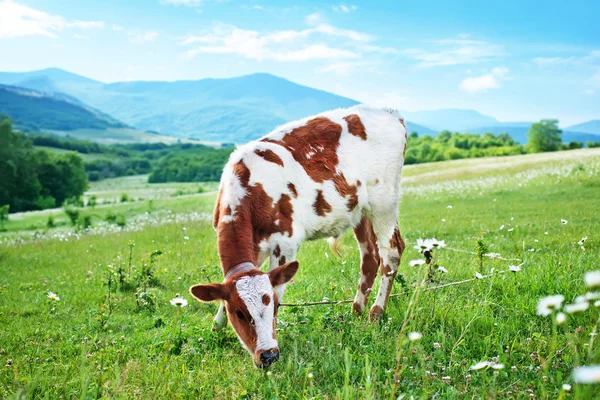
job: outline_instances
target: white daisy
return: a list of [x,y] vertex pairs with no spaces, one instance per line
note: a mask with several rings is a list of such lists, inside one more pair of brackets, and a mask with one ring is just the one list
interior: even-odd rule
[[430,245],[434,248],[445,248],[446,246],[445,241],[438,241],[437,239],[433,238],[429,240]]
[[515,266],[516,265],[509,265],[508,270],[512,272],[517,272],[521,271],[521,269],[519,265]]
[[600,365],[592,365],[590,366],[578,367],[573,370],[573,380],[578,383],[596,383],[600,382]]
[[477,279],[483,279],[484,277],[481,273],[477,272],[476,273],[475,275]]
[[442,273],[446,273],[448,272],[447,269],[441,266],[438,266],[438,271],[440,271]]
[[569,222],[567,220],[563,219],[561,219],[561,223],[564,225],[565,225]]
[[565,306],[565,311],[570,314],[584,311],[588,309],[590,304],[586,301],[580,301],[582,302],[578,302],[571,304]]
[[188,305],[188,301],[184,298],[180,297],[176,297],[172,299],[171,298],[170,302],[173,306],[180,307],[185,307]]
[[429,240],[425,240],[420,238],[418,239],[417,240],[417,244],[414,248],[420,252],[422,253],[426,251],[430,251],[432,248],[432,246]]
[[566,391],[570,391],[572,387],[570,384],[563,384],[562,387],[563,390]]
[[48,298],[53,301],[60,301],[60,297],[56,294],[50,291],[49,291],[47,295]]
[[582,245],[587,241],[588,237],[586,236],[582,238],[578,243],[578,245]]
[[452,205],[448,205],[447,207],[448,209],[452,209]]
[[482,361],[470,367],[470,370],[478,370],[490,368],[489,367],[493,364],[489,361]]
[[413,267],[417,266],[421,266],[425,264],[426,262],[424,260],[418,259],[416,260],[412,260],[409,262],[409,266]]
[[503,225],[500,226],[499,230],[503,230],[505,227],[504,223]]
[[496,363],[495,363],[491,365],[492,369],[499,370],[504,368],[504,364]]
[[566,314],[562,313],[564,312],[559,312],[556,316],[556,323],[559,325],[563,324],[566,320]]
[[422,338],[422,334],[419,332],[413,332],[415,331],[411,332],[408,335],[409,340],[412,342],[420,340]]
[[537,307],[537,315],[543,316],[547,316],[551,314],[553,310],[560,308],[561,305],[564,300],[564,295],[552,295],[543,298],[539,300]]
[[584,279],[585,284],[587,287],[594,288],[600,287],[600,271],[590,271],[585,274]]

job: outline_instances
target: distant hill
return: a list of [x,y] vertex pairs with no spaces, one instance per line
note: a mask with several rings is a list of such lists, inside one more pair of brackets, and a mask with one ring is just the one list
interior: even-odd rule
[[416,123],[427,126],[438,131],[447,130],[458,132],[462,132],[475,127],[494,125],[498,122],[495,118],[485,115],[473,110],[451,109],[435,110],[410,112],[404,111],[402,113],[407,119]]
[[592,120],[590,121],[571,126],[564,128],[567,130],[577,132],[582,132],[596,134],[600,134],[600,120]]
[[[211,142],[228,142],[243,143],[260,137],[281,124],[332,109],[351,106],[359,103],[354,100],[294,83],[285,79],[265,73],[261,73],[226,79],[206,79],[190,81],[160,82],[132,81],[106,84],[58,69],[51,69],[22,73],[0,73],[0,83],[8,83],[28,87],[42,92],[65,93],[110,115],[131,126],[147,131]],[[436,131],[408,120],[409,129],[424,134],[432,134]]]
[[416,132],[421,136],[426,134],[434,136],[437,135],[438,131],[429,128],[425,126],[421,125],[408,121],[406,123],[407,127],[407,131],[410,133],[412,132]]
[[18,129],[38,131],[44,129],[53,130],[68,131],[85,128],[92,129],[126,128],[126,125],[99,111],[84,105],[80,102],[65,95],[46,93],[31,89],[5,85],[0,85],[0,113],[9,117]]
[[[491,126],[486,126],[467,130],[468,133],[480,133],[478,134],[491,133],[497,134],[504,133],[508,133],[513,139],[519,143],[524,144],[528,142],[527,133],[532,123],[522,122],[517,122],[515,123],[508,123],[506,126],[501,123]],[[563,142],[569,143],[567,142],[575,141],[584,143],[589,141],[600,142],[600,135],[580,132],[574,132],[570,130],[563,130],[562,136]]]

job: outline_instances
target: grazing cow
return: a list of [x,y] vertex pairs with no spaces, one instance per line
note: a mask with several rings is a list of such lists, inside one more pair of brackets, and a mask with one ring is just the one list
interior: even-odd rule
[[[396,111],[359,105],[348,109],[339,109],[281,126],[263,138],[240,147],[231,156],[223,172],[212,222],[218,234],[218,250],[225,282],[191,286],[190,293],[200,301],[222,301],[214,321],[222,327],[226,322],[224,310],[241,343],[251,354],[257,367],[267,367],[280,356],[275,331],[278,304],[282,301],[286,285],[298,270],[299,265],[295,258],[302,241],[328,237],[338,238],[347,228],[352,227],[360,249],[361,271],[357,292],[352,308],[355,313],[362,313],[367,305],[369,295],[379,268],[381,275],[379,291],[369,314],[371,320],[378,319],[386,306],[405,245],[398,227],[399,187],[407,140],[407,132],[403,119]],[[258,269],[270,257],[270,271],[266,274]]]

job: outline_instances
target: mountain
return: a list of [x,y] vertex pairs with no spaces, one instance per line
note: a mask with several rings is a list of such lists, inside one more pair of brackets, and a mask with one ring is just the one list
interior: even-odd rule
[[600,134],[600,120],[593,120],[564,128],[567,130],[577,132],[582,132],[594,134]]
[[[0,73],[0,83],[11,84],[57,95],[63,93],[84,104],[88,104],[136,128],[175,136],[191,138],[206,141],[243,143],[262,136],[281,124],[332,109],[351,106],[359,103],[354,100],[294,83],[285,79],[264,73],[255,74],[225,79],[206,79],[168,82],[152,81],[119,82],[107,84],[54,68],[23,73]],[[437,131],[408,120],[408,129],[423,134],[433,134]]]
[[443,109],[439,110],[420,111],[408,112],[402,112],[407,119],[416,123],[427,126],[438,131],[444,130],[457,131],[465,131],[472,128],[494,125],[498,122],[495,118],[485,115],[473,110],[451,109]]
[[85,106],[80,102],[65,95],[40,92],[36,90],[14,86],[0,85],[0,114],[8,116],[18,129],[38,131],[42,129],[50,130],[67,131],[79,129],[95,129],[126,128],[126,125],[95,109]]
[[432,136],[436,136],[439,132],[436,130],[434,130],[422,125],[414,123],[410,121],[406,121],[406,126],[409,133],[413,132],[417,132],[420,136],[427,134]]

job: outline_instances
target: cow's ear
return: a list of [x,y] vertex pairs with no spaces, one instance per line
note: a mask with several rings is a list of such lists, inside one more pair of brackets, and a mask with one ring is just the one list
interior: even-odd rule
[[275,287],[286,283],[290,281],[296,273],[299,267],[298,261],[293,261],[282,265],[269,272],[269,275],[272,286]]
[[218,283],[202,284],[195,285],[190,288],[190,292],[193,297],[201,301],[206,302],[226,300],[227,294],[226,290],[224,285]]

